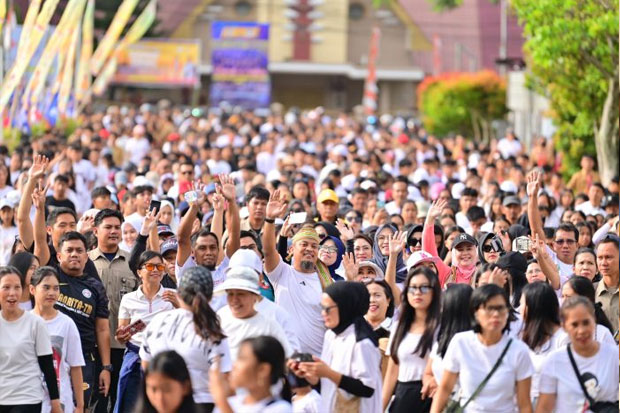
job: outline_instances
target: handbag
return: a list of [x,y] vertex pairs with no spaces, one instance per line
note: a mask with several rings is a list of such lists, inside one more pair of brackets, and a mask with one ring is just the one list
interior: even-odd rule
[[513,339],[511,337],[502,352],[500,356],[491,370],[475,390],[470,397],[466,400],[465,404],[461,406],[459,400],[450,400],[446,406],[441,413],[460,413],[464,411],[468,404],[476,398],[483,389],[497,369],[501,363],[509,348],[511,344]]
[[570,347],[570,344],[567,344],[567,349],[570,361],[573,369],[576,375],[582,390],[587,400],[589,405],[589,409],[593,412],[598,413],[618,413],[619,406],[618,402],[602,401],[596,401],[591,397],[586,388],[582,377],[579,371]]

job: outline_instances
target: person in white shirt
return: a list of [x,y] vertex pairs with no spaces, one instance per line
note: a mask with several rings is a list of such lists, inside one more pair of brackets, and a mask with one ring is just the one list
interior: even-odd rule
[[430,269],[426,267],[421,267],[410,270],[404,283],[403,298],[399,308],[399,319],[390,336],[386,354],[389,358],[384,381],[383,394],[383,409],[387,408],[394,393],[394,397],[389,408],[390,412],[397,413],[411,411],[428,411],[431,402],[430,398],[422,398],[422,380],[426,365],[434,342],[440,315],[441,287],[437,275]]
[[[117,395],[114,411],[121,412],[132,410],[138,397],[138,392],[141,376],[139,351],[144,339],[143,329],[147,326],[156,314],[178,307],[178,300],[174,290],[165,289],[161,284],[165,269],[163,258],[157,251],[144,251],[139,258],[137,265],[137,274],[142,281],[141,285],[138,289],[123,296],[120,303],[118,319],[118,328],[114,335],[118,342],[126,346],[125,352],[119,375]],[[142,324],[139,328],[132,328],[128,326]]]
[[[75,324],[71,318],[55,309],[54,306],[59,296],[59,281],[57,271],[51,267],[47,266],[38,268],[30,278],[30,291],[35,300],[35,305],[32,313],[37,315],[44,320],[51,339],[55,370],[58,381],[61,406],[65,413],[72,413],[81,411],[84,407],[82,368],[85,364],[83,356],[79,332]],[[46,388],[46,393],[41,412],[47,412],[51,410],[49,395]]]
[[136,125],[133,129],[132,137],[127,140],[124,147],[125,153],[128,158],[127,160],[131,161],[135,166],[139,165],[142,160],[149,152],[151,148],[149,141],[145,136],[146,131],[143,125]]
[[232,362],[236,361],[239,345],[244,339],[264,335],[272,336],[279,340],[284,348],[287,357],[291,356],[291,349],[282,327],[273,319],[267,317],[256,311],[255,306],[260,295],[258,274],[250,267],[241,266],[228,270],[226,280],[215,289],[215,294],[222,293],[226,294],[228,304],[217,311],[224,334],[228,337],[228,341]]
[[6,199],[1,199],[0,204],[0,265],[7,265],[11,257],[12,248],[16,238],[18,235],[18,230],[15,224],[14,216],[15,212],[13,205]]
[[275,302],[280,305],[296,320],[296,335],[300,343],[301,351],[317,356],[321,354],[325,329],[322,319],[320,303],[323,289],[333,281],[318,274],[316,267],[318,256],[319,238],[315,230],[310,226],[302,227],[293,238],[293,252],[291,265],[286,264],[281,258],[276,248],[275,229],[275,218],[282,216],[287,209],[287,202],[280,196],[280,192],[276,190],[271,196],[266,209],[266,217],[263,232],[264,269],[275,290]]
[[[285,334],[292,352],[300,350],[300,344],[295,332],[295,324],[289,313],[288,313],[279,305],[259,294],[256,304],[254,306],[256,311],[266,317],[274,320],[280,324]],[[241,266],[246,266],[252,268],[257,274],[260,280],[263,268],[262,260],[256,248],[256,244],[252,237],[245,237],[240,240],[241,247],[230,257],[229,269]]]
[[592,184],[588,190],[588,201],[582,203],[576,206],[575,209],[577,211],[582,211],[586,215],[601,215],[606,216],[607,214],[605,210],[602,206],[602,201],[605,194],[605,189],[601,183],[596,182]]
[[[540,384],[540,395],[535,413],[562,412],[597,412],[603,403],[611,411],[618,410],[619,377],[618,362],[618,347],[597,342],[594,338],[596,323],[594,315],[594,306],[586,297],[571,297],[563,303],[561,313],[563,327],[570,339],[570,344],[554,351],[542,364]],[[600,407],[595,409],[594,402]],[[583,386],[578,377],[583,381]]]
[[381,382],[380,355],[377,338],[371,326],[364,318],[369,306],[370,295],[364,284],[352,281],[344,281],[331,284],[326,288],[321,300],[322,314],[327,329],[321,358],[313,357],[313,361],[293,360],[288,363],[294,374],[306,380],[313,385],[321,383],[321,412],[338,412],[353,411],[361,413],[381,412]]
[[507,159],[510,157],[515,157],[522,152],[522,146],[519,140],[517,139],[512,130],[507,130],[505,137],[501,139],[498,143],[498,149],[501,154],[503,159]]
[[213,293],[213,281],[209,270],[201,266],[196,266],[186,270],[185,275],[179,283],[178,294],[180,298],[179,303],[180,308],[158,314],[149,324],[145,330],[143,342],[139,354],[142,361],[142,366],[145,370],[154,356],[160,352],[173,349],[181,355],[186,363],[191,377],[194,401],[203,409],[210,411],[214,408],[214,400],[210,391],[209,370],[218,357],[220,361],[220,369],[225,373],[231,371],[231,363],[227,341],[222,331],[219,320],[209,303]]
[[555,292],[551,285],[542,281],[537,281],[526,285],[523,289],[519,309],[523,320],[523,324],[518,336],[529,348],[530,356],[534,369],[534,373],[532,377],[531,393],[532,404],[536,406],[536,401],[539,396],[539,387],[542,364],[548,355],[565,344],[566,340],[566,334],[560,325],[559,303]]
[[[508,322],[510,307],[508,296],[504,289],[494,284],[487,284],[474,290],[470,303],[470,310],[475,320],[474,330],[455,334],[443,359],[444,371],[431,408],[431,413],[438,413],[442,412],[458,379],[461,389],[458,401],[462,405],[468,403],[466,412],[483,412],[512,413],[516,411],[523,413],[532,413],[530,394],[531,377],[534,372],[527,345],[503,333],[510,327]],[[471,397],[503,355],[502,359],[493,375],[480,390],[475,398]]]
[[[285,378],[286,364],[285,352],[280,342],[276,338],[269,336],[257,336],[259,337],[248,338],[241,342],[238,359],[234,364],[229,380],[221,373],[219,360],[209,372],[212,393],[219,413],[292,413],[290,388]],[[238,393],[233,396],[229,397],[233,389]]]
[[19,300],[24,284],[15,267],[0,267],[0,347],[1,351],[0,364],[0,411],[13,412],[40,412],[42,402],[45,398],[43,382],[48,389],[52,413],[61,413],[62,409],[60,404],[57,380],[54,369],[52,348],[49,334],[42,318],[30,312],[26,312],[19,307]]

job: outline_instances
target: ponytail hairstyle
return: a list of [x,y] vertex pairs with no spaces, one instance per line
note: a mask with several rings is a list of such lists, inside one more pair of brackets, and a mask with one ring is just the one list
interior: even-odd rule
[[191,307],[196,333],[205,340],[209,340],[218,343],[225,338],[218,317],[209,304],[213,294],[213,280],[210,272],[205,266],[195,266],[186,270],[179,284],[178,293],[185,304]]
[[271,368],[270,375],[270,385],[273,386],[281,382],[280,398],[289,402],[292,400],[292,393],[290,385],[286,377],[286,359],[284,349],[282,345],[276,338],[269,336],[258,336],[243,340],[239,345],[249,344],[255,357],[259,363],[265,363],[269,364]]
[[613,336],[615,333],[611,324],[611,323],[602,308],[601,304],[595,302],[595,289],[592,282],[585,277],[577,276],[572,276],[567,282],[576,295],[585,297],[591,302],[594,307],[594,312],[596,323],[608,328]]

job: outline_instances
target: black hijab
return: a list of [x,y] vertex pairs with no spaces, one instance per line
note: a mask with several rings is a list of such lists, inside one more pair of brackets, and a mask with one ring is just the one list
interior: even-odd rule
[[353,323],[355,328],[356,341],[360,341],[368,337],[375,345],[379,345],[376,336],[372,328],[365,319],[364,315],[368,312],[370,296],[365,285],[361,283],[352,281],[334,282],[326,288],[324,292],[337,304],[339,313],[340,323],[332,330],[336,334],[340,334]]

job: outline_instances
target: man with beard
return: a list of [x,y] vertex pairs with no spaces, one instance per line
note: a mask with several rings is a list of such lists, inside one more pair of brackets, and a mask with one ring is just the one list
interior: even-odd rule
[[317,271],[316,263],[318,258],[319,238],[313,227],[309,226],[302,227],[293,238],[293,251],[291,265],[286,264],[281,258],[276,248],[275,219],[282,216],[287,208],[287,204],[277,189],[271,196],[266,209],[265,227],[263,232],[264,262],[265,271],[275,290],[275,301],[299,322],[295,324],[296,334],[300,343],[301,351],[313,354],[318,357],[321,353],[325,329],[322,318],[322,311],[330,311],[321,308],[320,301],[324,287],[332,282],[330,278],[322,278]]
[[[178,246],[175,269],[177,284],[181,283],[184,271],[196,265],[204,266],[210,270],[213,278],[214,289],[226,279],[226,273],[229,263],[229,257],[238,249],[240,228],[238,207],[236,203],[236,191],[233,179],[226,175],[220,175],[220,184],[216,187],[218,193],[224,197],[228,204],[226,211],[226,218],[230,232],[229,240],[226,246],[225,254],[220,258],[220,252],[219,237],[212,231],[204,227],[190,237],[191,229],[199,211],[207,200],[201,184],[197,191],[197,200],[191,203],[178,228]],[[211,301],[211,305],[215,311],[226,304],[226,297],[219,297]]]

